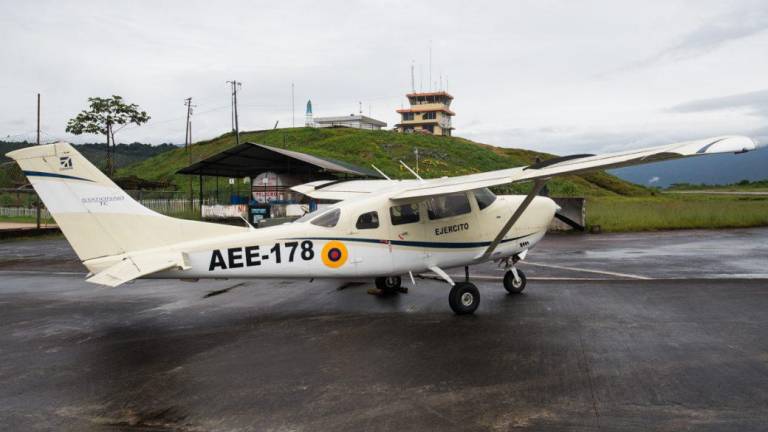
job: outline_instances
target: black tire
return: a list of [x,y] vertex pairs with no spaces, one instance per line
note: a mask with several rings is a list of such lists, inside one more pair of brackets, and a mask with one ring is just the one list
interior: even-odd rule
[[523,292],[526,286],[527,279],[523,271],[517,268],[517,272],[520,279],[520,283],[516,283],[515,280],[514,274],[511,270],[507,271],[504,277],[503,284],[508,293],[513,294],[519,294]]
[[480,292],[474,284],[467,282],[459,282],[454,285],[451,290],[449,296],[449,305],[456,315],[462,315],[473,314],[478,307],[480,302]]
[[401,286],[402,281],[400,276],[389,276],[387,277],[379,277],[375,279],[376,287],[380,290],[382,294],[388,295],[397,293]]

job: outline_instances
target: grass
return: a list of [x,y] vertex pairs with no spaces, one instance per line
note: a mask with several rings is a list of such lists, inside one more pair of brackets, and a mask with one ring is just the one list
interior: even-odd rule
[[703,195],[685,195],[687,196],[623,197],[590,197],[587,202],[587,226],[600,225],[601,229],[608,232],[631,231],[649,231],[675,229],[699,229],[738,228],[768,225],[768,197],[709,196]]

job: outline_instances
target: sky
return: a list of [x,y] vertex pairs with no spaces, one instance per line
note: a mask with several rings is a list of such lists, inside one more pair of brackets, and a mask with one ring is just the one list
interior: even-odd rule
[[194,98],[193,140],[213,138],[231,130],[229,79],[241,81],[239,104],[241,131],[303,125],[306,100],[311,99],[316,116],[346,115],[360,110],[394,126],[411,85],[411,64],[415,65],[415,90],[447,89],[453,96],[455,135],[498,146],[525,148],[559,154],[611,151],[725,134],[746,134],[768,142],[768,2],[762,1],[449,1],[216,1],[0,1],[0,140],[34,140],[36,93],[42,93],[42,141],[100,142],[103,138],[92,135],[73,136],[65,133],[66,122],[87,106],[87,97],[117,94],[147,111],[152,117],[148,124],[118,131],[117,142],[184,143],[186,97]]

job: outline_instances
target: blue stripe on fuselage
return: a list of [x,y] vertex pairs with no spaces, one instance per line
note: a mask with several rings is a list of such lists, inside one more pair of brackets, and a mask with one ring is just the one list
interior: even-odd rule
[[[486,247],[490,245],[491,241],[479,242],[438,242],[418,241],[396,240],[371,239],[367,238],[337,237],[302,237],[300,238],[292,238],[289,240],[299,240],[303,239],[314,240],[332,240],[369,243],[386,244],[401,246],[435,248],[445,248],[450,249],[467,248]],[[535,234],[531,233],[523,236],[502,240],[502,243],[513,241]]]

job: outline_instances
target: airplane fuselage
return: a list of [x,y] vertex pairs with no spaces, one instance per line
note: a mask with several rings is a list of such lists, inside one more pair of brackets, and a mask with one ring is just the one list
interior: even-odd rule
[[[205,241],[177,245],[178,250],[185,253],[190,268],[156,273],[153,278],[341,278],[370,277],[422,272],[433,266],[447,268],[479,262],[482,254],[525,197],[521,196],[498,196],[487,208],[480,209],[472,192],[465,192],[471,209],[468,213],[435,219],[426,201],[411,203],[418,216],[411,215],[413,221],[395,224],[390,209],[394,205],[388,200],[367,199],[347,204],[339,210],[338,218],[333,226],[323,226],[313,223],[315,219],[254,230],[244,233]],[[532,247],[543,238],[557,207],[550,198],[537,197],[523,216],[490,256],[495,259],[518,254]],[[360,225],[361,215],[376,212],[377,224]],[[104,262],[99,264],[109,267],[112,263]]]

